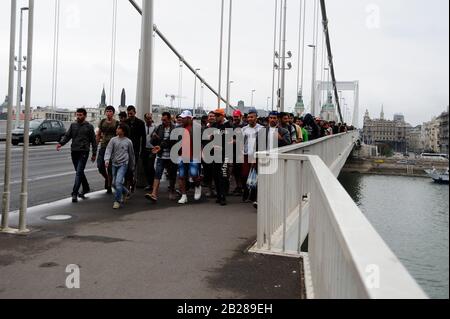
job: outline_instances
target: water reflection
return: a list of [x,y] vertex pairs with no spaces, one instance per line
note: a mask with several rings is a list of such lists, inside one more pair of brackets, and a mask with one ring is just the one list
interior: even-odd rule
[[340,177],[339,175],[339,180],[346,190],[356,203],[359,206],[361,206],[363,183],[363,176],[362,174],[354,173],[341,173]]

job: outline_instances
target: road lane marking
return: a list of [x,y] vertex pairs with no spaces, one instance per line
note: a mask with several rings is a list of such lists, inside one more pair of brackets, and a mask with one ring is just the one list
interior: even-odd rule
[[[27,207],[27,213],[31,214],[37,211],[44,209],[49,209],[54,206],[71,204],[72,202],[72,197],[67,197],[69,198],[65,198],[51,202],[49,202],[41,204],[31,207]],[[89,193],[89,199],[97,199],[102,197],[105,193],[104,191],[99,191],[95,192]],[[19,209],[14,211],[10,211],[9,214],[12,215],[16,215],[19,213]]]
[[[74,172],[67,172],[69,173],[64,173],[56,174],[52,175],[42,176],[37,177],[28,179],[28,183],[30,183],[44,180],[51,179],[73,175],[76,173]],[[16,180],[12,182],[11,181],[10,185],[15,185],[20,184],[23,182],[20,180]],[[89,169],[85,170],[85,173],[94,172],[98,170],[95,168],[91,169]],[[4,183],[0,183],[0,187],[4,187]]]

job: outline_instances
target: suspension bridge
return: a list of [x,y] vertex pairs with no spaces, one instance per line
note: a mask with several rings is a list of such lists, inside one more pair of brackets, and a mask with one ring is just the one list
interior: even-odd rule
[[[142,200],[137,199],[120,217],[112,215],[101,207],[109,200],[97,192],[87,201],[75,207],[66,199],[28,209],[28,138],[33,62],[33,36],[35,1],[29,0],[28,21],[28,62],[25,101],[25,137],[20,210],[10,215],[11,154],[12,98],[8,102],[8,115],[1,234],[21,234],[26,236],[2,236],[0,241],[1,255],[0,296],[63,297],[246,298],[284,297],[289,298],[428,298],[338,182],[337,177],[359,139],[357,131],[332,136],[306,143],[257,154],[259,175],[258,186],[258,208],[256,216],[252,207],[234,201],[232,208],[217,208],[207,201],[178,210],[168,201],[157,207],[150,207]],[[219,86],[216,90],[177,49],[154,23],[154,0],[143,0],[141,8],[134,0],[128,2],[142,17],[136,104],[140,118],[153,109],[154,33],[166,44],[179,60],[217,99],[217,106],[226,108],[228,113],[237,107],[230,102],[231,42],[232,0],[222,0],[222,11],[219,68]],[[353,123],[357,126],[359,95],[359,82],[339,82],[335,69],[325,0],[311,1],[313,9],[313,70],[310,108],[313,115],[320,116],[321,92],[326,91],[333,97],[338,121],[344,122],[339,92],[346,89],[355,93]],[[293,67],[288,61],[293,55],[286,49],[286,25],[288,0],[275,0],[273,73],[272,80],[272,110],[286,111],[286,72]],[[297,112],[304,113],[304,52],[306,47],[305,26],[308,0],[300,0],[297,89],[299,98]],[[73,291],[62,290],[52,269],[75,263],[80,264],[85,275],[84,289]],[[52,106],[57,107],[59,26],[60,2],[56,0],[55,13]],[[223,97],[222,84],[224,13],[224,2],[230,3],[226,93]],[[9,96],[13,97],[16,0],[11,0],[11,20]],[[115,54],[117,26],[117,0],[114,0],[112,38],[110,94],[115,90]],[[180,71],[179,93],[167,95],[182,100],[182,75]],[[51,217],[59,216],[63,211],[69,220],[56,222]],[[328,66],[330,80],[324,81],[324,66]],[[322,66],[317,70],[320,49]],[[320,25],[323,36],[319,37]]]

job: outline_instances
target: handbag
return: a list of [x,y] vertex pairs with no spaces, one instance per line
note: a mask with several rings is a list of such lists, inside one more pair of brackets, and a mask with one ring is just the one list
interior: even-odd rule
[[256,189],[257,185],[257,172],[255,168],[252,168],[250,172],[249,176],[247,180],[247,187],[250,189]]

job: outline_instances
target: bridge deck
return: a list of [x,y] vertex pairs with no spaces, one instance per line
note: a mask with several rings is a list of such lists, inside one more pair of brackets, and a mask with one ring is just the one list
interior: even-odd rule
[[[139,191],[124,210],[112,211],[112,198],[102,193],[92,194],[88,200],[74,205],[68,200],[30,209],[28,219],[34,233],[26,237],[16,237],[8,235],[0,235],[0,298],[173,298],[177,299],[196,298],[284,298],[288,299],[301,298],[303,294],[301,286],[300,260],[288,258],[257,255],[247,253],[247,249],[256,240],[256,212],[250,205],[240,203],[238,198],[230,198],[230,204],[226,207],[216,206],[212,200],[177,208],[176,203],[163,200],[157,205],[147,203]],[[68,264],[78,264],[81,269],[81,289],[68,290],[65,286],[66,276],[65,269]],[[48,222],[43,217],[56,214],[69,214],[74,217],[71,221],[59,222]],[[15,227],[17,216],[13,214],[11,224]]]

